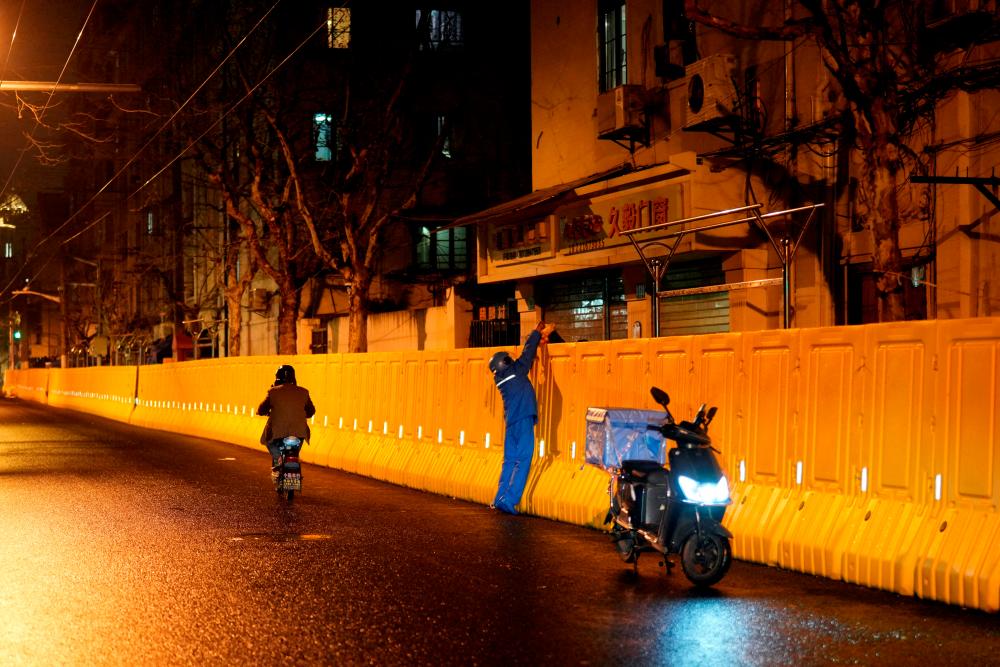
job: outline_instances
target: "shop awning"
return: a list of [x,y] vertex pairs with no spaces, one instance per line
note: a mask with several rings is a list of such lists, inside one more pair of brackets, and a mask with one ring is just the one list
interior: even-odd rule
[[445,225],[438,227],[436,231],[440,231],[463,226],[484,223],[512,223],[549,214],[560,206],[570,202],[575,198],[574,191],[578,188],[619,176],[631,171],[631,166],[627,163],[612,169],[568,182],[541,189],[476,213],[460,217]]

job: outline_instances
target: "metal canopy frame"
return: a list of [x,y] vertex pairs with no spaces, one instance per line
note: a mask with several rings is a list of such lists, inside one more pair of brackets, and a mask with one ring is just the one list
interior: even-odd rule
[[942,176],[913,176],[909,179],[912,183],[923,184],[957,184],[972,185],[995,207],[1000,209],[1000,199],[986,186],[993,187],[1000,186],[1000,178],[995,176],[987,177],[964,177],[956,176],[952,177]]
[[[654,288],[652,294],[652,327],[654,336],[660,336],[659,302],[661,297],[716,291],[772,285],[781,283],[783,292],[783,328],[790,328],[790,265],[805,233],[817,210],[825,205],[820,203],[761,214],[762,204],[754,204],[620,232],[629,238],[654,281]],[[686,290],[660,291],[661,282],[684,235],[744,224],[756,223],[767,236],[782,265],[782,278],[754,280]],[[789,215],[806,211],[810,213],[794,239],[787,231],[778,238],[765,224],[765,220]],[[652,241],[639,244],[634,235],[663,230],[692,223],[705,221],[736,214],[745,214],[740,218],[672,232]],[[647,251],[655,248],[663,249],[663,254],[647,257]],[[664,239],[674,239],[668,246]]]

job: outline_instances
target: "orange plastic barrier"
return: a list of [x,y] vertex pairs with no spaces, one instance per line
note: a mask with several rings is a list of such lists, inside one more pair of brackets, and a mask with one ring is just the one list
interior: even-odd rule
[[47,404],[48,397],[49,369],[6,369],[4,376],[3,392],[5,396],[20,398],[43,404]]
[[[719,407],[712,434],[732,482],[734,502],[727,515],[737,557],[871,586],[993,611],[1000,609],[1000,369],[1000,318],[975,319],[553,345],[541,348],[532,376],[541,406],[536,457],[521,508],[529,513],[601,528],[607,505],[608,473],[583,463],[587,407],[655,407],[648,393],[654,383],[672,394],[671,410],[679,418],[690,418],[702,401]],[[502,457],[502,405],[485,365],[493,350],[475,350],[235,358],[126,369],[109,368],[8,371],[4,392],[31,400],[127,418],[136,424],[256,447],[264,419],[254,414],[280,363],[294,363],[300,383],[310,389],[318,410],[305,460],[484,504],[492,499]],[[129,377],[134,379],[134,395],[122,401]]]

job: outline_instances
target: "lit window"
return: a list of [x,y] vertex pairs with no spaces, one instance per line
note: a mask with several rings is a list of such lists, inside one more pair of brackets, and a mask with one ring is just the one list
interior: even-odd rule
[[4,258],[13,258],[13,242],[4,242]]
[[351,13],[349,8],[341,7],[331,7],[326,10],[327,44],[328,48],[337,49],[347,49],[350,45],[350,41]]
[[599,63],[600,67],[599,76],[600,91],[608,91],[627,82],[626,57],[626,8],[624,0],[600,0],[599,7],[598,25],[599,31]]
[[314,157],[316,161],[329,161],[333,159],[333,135],[332,128],[333,122],[331,114],[321,113],[315,113],[313,121],[313,132],[315,139],[315,150]]
[[432,262],[431,231],[426,227],[421,227],[418,241],[416,249],[416,260],[418,265],[422,268],[429,268]]
[[469,264],[468,259],[467,234],[465,226],[452,229],[432,232],[426,227],[421,227],[416,249],[416,263],[420,269],[431,271],[462,271],[467,269]]
[[460,47],[463,43],[463,30],[461,13],[451,10],[416,10],[416,27],[423,32],[424,41],[420,47],[432,50],[450,47]]
[[147,235],[153,235],[155,232],[155,222],[154,215],[152,211],[147,211],[146,218],[146,227]]
[[451,133],[445,116],[439,115],[436,119],[436,129],[438,138],[443,136],[440,152],[443,157],[452,158],[451,145]]

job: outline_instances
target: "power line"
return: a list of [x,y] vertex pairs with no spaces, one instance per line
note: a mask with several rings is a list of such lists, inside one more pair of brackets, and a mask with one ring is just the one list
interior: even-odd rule
[[[60,232],[100,195],[123,173],[127,170],[165,129],[170,126],[183,110],[257,29],[261,24],[283,0],[277,0],[257,22],[245,36],[240,40],[178,108],[142,146],[128,159],[124,165],[81,206],[71,216],[36,245],[36,249],[43,243]],[[170,164],[177,159],[176,157]]]
[[195,139],[191,142],[174,157],[150,177],[132,193],[127,197],[130,199],[139,193],[199,142],[231,113],[245,101],[276,72],[282,67],[321,30],[327,25],[325,20],[312,32],[291,52],[256,84],[239,100],[227,110]]
[[23,150],[19,152],[16,160],[6,181],[0,191],[0,199],[5,194],[22,160],[25,153],[29,150],[34,138],[35,133],[51,102],[56,90],[66,71],[97,4],[97,0],[94,0],[70,50],[64,62],[54,85],[43,107],[35,116],[35,123],[29,135],[27,144]]
[[[82,205],[54,230],[50,232],[40,239],[26,256],[24,262],[8,283],[0,292],[0,294],[6,293],[22,275],[28,263],[42,246],[64,229],[79,216],[82,211],[93,202],[120,176],[126,171],[163,131],[172,124],[180,113],[218,72],[283,0],[278,0],[262,15],[254,25],[237,43],[224,58],[215,67],[170,117],[126,162],[118,171],[114,174]],[[160,174],[190,148],[189,145],[184,151],[169,162],[167,166],[158,171],[156,175]],[[29,279],[29,283],[40,275],[40,270]],[[306,41],[317,33],[318,29],[310,34]],[[301,45],[290,54],[289,58],[300,49]],[[87,230],[94,225],[96,221],[87,226]],[[51,259],[43,264],[41,268],[45,267]],[[285,65],[287,58],[278,67]],[[257,86],[273,73],[272,71]],[[127,198],[134,196],[141,188]],[[241,103],[242,98],[233,108]],[[231,108],[226,114],[231,113]],[[198,140],[205,136],[204,133]],[[75,238],[78,234],[70,238]]]
[[7,70],[18,30],[26,1],[27,0],[22,0],[22,1],[12,33],[10,45],[7,52],[2,70],[0,70],[0,83],[5,80]]

